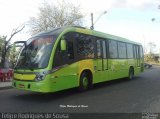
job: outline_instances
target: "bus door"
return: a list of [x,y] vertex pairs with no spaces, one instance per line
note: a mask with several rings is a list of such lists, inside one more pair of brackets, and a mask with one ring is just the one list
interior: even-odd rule
[[96,47],[97,51],[96,50],[97,54],[97,71],[102,71],[103,69],[103,65],[102,52],[102,41],[101,40],[97,40],[96,43],[97,49]]
[[107,52],[107,41],[103,40],[102,39],[102,44],[103,58],[103,65],[102,63],[103,67],[103,70],[108,70],[108,65]]
[[100,71],[108,70],[107,56],[106,52],[107,52],[106,48],[106,44],[105,40],[97,40],[96,44],[97,42],[97,70]]
[[135,45],[134,46],[134,53],[135,63],[136,67],[140,67],[140,51],[139,46]]

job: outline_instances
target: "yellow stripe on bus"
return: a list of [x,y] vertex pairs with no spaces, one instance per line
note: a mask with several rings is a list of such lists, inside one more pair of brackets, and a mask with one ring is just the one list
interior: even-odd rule
[[14,76],[15,79],[24,80],[34,80],[36,76],[35,74],[19,74],[15,73]]
[[85,29],[76,29],[77,32],[86,34],[90,34],[91,36],[92,32],[92,31]]

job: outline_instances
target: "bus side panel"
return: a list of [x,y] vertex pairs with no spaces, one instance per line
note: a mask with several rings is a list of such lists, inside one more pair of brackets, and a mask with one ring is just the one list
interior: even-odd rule
[[79,68],[79,72],[78,70],[79,74],[79,80],[80,78],[81,73],[85,70],[89,70],[93,73],[91,74],[94,75],[93,72],[94,74],[94,66],[93,59],[89,59],[85,60],[79,61],[79,66],[78,64]]
[[77,62],[72,64],[71,64],[65,67],[60,69],[52,74],[51,75],[51,89],[53,92],[66,89],[76,87],[78,86],[78,64]]
[[[135,76],[138,76],[140,73],[141,72],[141,67],[137,65],[137,59],[134,59],[134,61],[135,63],[134,63],[134,74]],[[139,63],[140,61],[138,61]],[[138,59],[139,60],[139,59]]]
[[98,60],[94,60],[94,62],[95,74],[93,78],[93,83],[97,83],[102,82],[109,80],[109,78],[107,66],[107,59],[105,59],[103,60],[103,64],[101,68],[101,70],[99,70],[98,66],[98,62],[100,61],[97,61],[102,59],[96,59]]
[[109,80],[108,74],[108,70],[104,70],[106,71],[96,71],[93,79],[93,83],[97,83],[107,81]]
[[110,59],[108,60],[109,64],[108,62],[109,70],[109,76],[110,80],[116,79],[123,78],[128,76],[128,63],[127,59]]
[[134,70],[134,75],[137,76],[139,75],[141,71],[141,67],[135,67]]

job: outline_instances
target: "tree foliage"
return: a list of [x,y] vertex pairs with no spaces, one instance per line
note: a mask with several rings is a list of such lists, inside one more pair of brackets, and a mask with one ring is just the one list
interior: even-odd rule
[[150,62],[155,63],[159,63],[159,59],[160,57],[158,55],[154,54],[145,54],[144,57],[144,61],[149,63]]
[[13,67],[15,65],[17,58],[17,57],[19,53],[19,49],[17,49],[15,44],[13,44],[13,45],[8,51],[6,55],[7,58],[10,64],[10,67]]
[[[16,49],[15,45],[14,45],[10,48],[7,50],[6,51],[5,48],[6,47],[6,50],[8,48],[8,44],[7,46],[5,46],[6,39],[6,37],[4,36],[0,36],[0,67],[4,68],[7,67],[13,67],[13,66],[16,61],[16,56],[18,55],[18,51]],[[6,52],[7,53],[4,53],[4,49]]]
[[2,59],[2,53],[5,43],[6,36],[0,36],[0,63]]
[[145,54],[144,57],[145,62],[153,62],[154,60],[154,55],[152,54]]
[[[9,37],[7,41],[7,36],[1,36],[0,39],[0,55],[1,59],[0,62],[0,66],[4,68],[6,67],[5,64],[6,60],[8,63],[9,60],[13,61],[15,60],[10,59],[10,55],[9,56],[8,52],[10,48],[10,42],[13,37],[18,33],[23,30],[25,26],[24,25],[19,27],[18,26],[15,30],[14,28],[13,31],[12,31],[10,36]],[[10,54],[12,55],[16,54],[15,53],[15,51],[14,51]]]
[[65,1],[60,2],[62,3],[58,2],[57,4],[52,4],[44,3],[42,7],[39,8],[39,13],[37,17],[31,17],[29,23],[31,28],[30,31],[32,35],[42,31],[45,31],[49,29],[54,28],[60,27],[68,25],[82,25],[82,20],[83,16],[80,10],[80,6],[76,6],[70,3],[66,3]]

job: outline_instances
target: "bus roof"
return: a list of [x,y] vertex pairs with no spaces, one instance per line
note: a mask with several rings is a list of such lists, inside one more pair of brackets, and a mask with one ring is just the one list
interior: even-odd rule
[[67,26],[69,27],[64,27],[64,29],[69,29],[67,30],[74,29],[74,30],[85,34],[89,34],[95,36],[104,38],[109,39],[115,40],[123,42],[132,43],[133,44],[142,45],[140,43],[129,40],[128,39],[113,35],[101,32],[95,30],[91,30],[84,27],[76,26]]
[[41,32],[34,36],[34,37],[44,35],[51,35],[56,32],[63,32],[70,31],[74,31],[82,33],[91,35],[107,39],[117,40],[118,41],[130,43],[135,44],[141,45],[140,43],[129,40],[128,39],[113,35],[101,32],[95,30],[91,30],[84,27],[78,26],[64,26],[66,27],[55,28],[45,32]]

